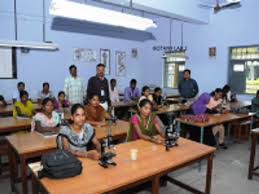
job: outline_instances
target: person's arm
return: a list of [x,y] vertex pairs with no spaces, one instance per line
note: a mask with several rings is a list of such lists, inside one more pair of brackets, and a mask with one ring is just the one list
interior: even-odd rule
[[47,132],[59,132],[60,128],[60,126],[52,127],[42,127],[41,122],[39,121],[35,121],[35,130],[42,133]]
[[29,117],[25,114],[23,114],[20,108],[16,106],[15,108],[17,113],[17,116],[22,117],[26,117],[27,118]]
[[91,86],[93,86],[92,82],[92,78],[91,77],[88,81],[87,90],[87,102],[88,100],[91,95],[93,91],[93,87]]
[[165,134],[161,128],[161,127],[158,121],[157,122],[157,118],[155,118],[156,120],[154,124],[155,127],[157,131],[161,137],[165,138]]
[[101,144],[100,143],[96,137],[95,136],[92,140],[92,142],[94,145],[98,153],[101,153]]
[[194,85],[194,93],[193,91],[194,95],[193,97],[194,97],[198,94],[199,90],[199,88],[197,83],[194,79],[193,81]]
[[65,79],[64,87],[64,91],[65,93],[66,99],[69,99],[69,83],[68,79]]

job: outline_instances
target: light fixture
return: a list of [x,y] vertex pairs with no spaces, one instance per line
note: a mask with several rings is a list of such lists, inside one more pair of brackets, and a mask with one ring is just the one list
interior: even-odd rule
[[35,42],[19,41],[14,41],[4,40],[0,40],[0,47],[7,47],[26,48],[34,49],[47,50],[56,50],[58,49],[58,45],[50,42]]
[[109,25],[127,28],[139,30],[144,31],[149,28],[155,28],[158,26],[150,19],[141,17],[133,15],[115,11],[102,8],[84,4],[69,1],[65,0],[52,0],[51,4],[50,5],[49,12],[51,15],[81,20]]

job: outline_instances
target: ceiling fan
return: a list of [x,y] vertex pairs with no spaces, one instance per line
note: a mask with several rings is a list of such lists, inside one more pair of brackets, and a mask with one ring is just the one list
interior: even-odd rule
[[199,4],[200,7],[206,8],[210,8],[214,9],[214,13],[217,13],[222,10],[226,9],[230,9],[237,8],[241,7],[241,0],[227,0],[223,3],[220,3],[220,0],[216,0],[216,2],[215,6],[206,4]]

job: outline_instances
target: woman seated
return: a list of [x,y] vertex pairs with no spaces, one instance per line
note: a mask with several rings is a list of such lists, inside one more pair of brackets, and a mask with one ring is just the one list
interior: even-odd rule
[[42,111],[37,113],[33,118],[32,125],[32,131],[36,130],[37,131],[42,133],[47,132],[52,132],[57,133],[60,129],[60,118],[58,113],[54,111],[54,104],[52,99],[50,98],[45,98],[42,102]]
[[144,86],[142,89],[142,95],[139,99],[138,103],[140,103],[143,99],[147,99],[150,100],[151,103],[153,103],[153,98],[151,94],[150,93],[150,88],[148,86]]
[[96,94],[94,94],[90,96],[88,100],[89,103],[85,106],[86,120],[86,122],[94,126],[100,126],[98,127],[104,126],[108,123],[105,122],[106,119],[110,119],[110,117],[109,113],[104,110],[104,109],[100,104],[99,96]]
[[28,98],[29,95],[27,91],[21,91],[20,94],[20,100],[16,101],[13,106],[13,116],[14,118],[21,117],[29,118],[33,116],[34,112],[34,108],[32,103]]
[[[86,123],[85,122],[85,112],[84,108],[85,107],[80,104],[74,104],[71,109],[71,116],[72,124],[67,126],[62,126],[57,138],[58,147],[65,150],[70,152],[76,156],[79,157],[85,157],[90,158],[96,160],[100,159],[101,146],[95,135],[95,131],[92,126]],[[94,145],[97,151],[88,151],[88,148],[91,143]]]
[[59,112],[63,112],[64,107],[65,108],[68,108],[69,106],[69,101],[65,99],[65,93],[64,91],[60,91],[58,94],[58,99],[54,99],[54,109]]
[[[155,114],[153,113],[152,112],[152,105],[151,101],[147,99],[143,99],[139,104],[139,109],[138,113],[132,116],[131,119],[130,124],[130,128],[127,135],[127,141],[138,140],[136,139],[141,139],[153,142],[158,144],[162,144],[163,143],[164,133],[161,128]],[[162,138],[155,137],[158,133]]]

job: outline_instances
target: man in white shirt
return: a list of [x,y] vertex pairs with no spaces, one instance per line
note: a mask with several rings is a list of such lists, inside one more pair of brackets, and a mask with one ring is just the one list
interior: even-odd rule
[[119,96],[118,90],[117,90],[116,86],[117,82],[116,79],[112,79],[110,80],[109,91],[111,103],[119,102],[120,101]]
[[84,98],[84,88],[82,79],[77,76],[77,68],[75,65],[71,65],[69,68],[70,73],[70,77],[67,77],[65,80],[64,89],[66,96],[70,103],[71,104],[79,103],[83,104]]
[[42,90],[40,92],[39,90],[38,97],[38,102],[40,105],[42,101],[46,98],[54,98],[53,92],[49,89],[50,87],[49,83],[48,82],[44,82],[42,86],[43,86]]
[[20,92],[25,90],[25,83],[23,82],[18,82],[17,87],[17,91],[16,89],[13,93],[13,98],[12,96],[13,102],[14,103],[16,103],[14,102],[20,99]]

